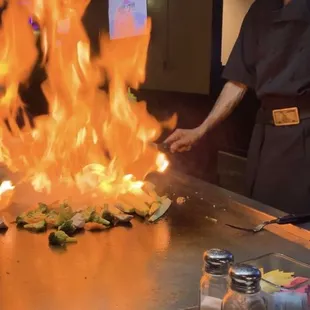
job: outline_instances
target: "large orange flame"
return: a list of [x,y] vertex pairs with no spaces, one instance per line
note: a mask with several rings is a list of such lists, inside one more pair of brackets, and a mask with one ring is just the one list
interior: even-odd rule
[[[152,143],[159,137],[163,126],[152,116],[148,114],[145,102],[131,102],[128,97],[128,87],[136,88],[145,80],[145,70],[151,26],[149,19],[140,35],[112,41],[106,36],[101,37],[101,56],[96,59],[91,58],[90,43],[81,21],[89,0],[32,0],[26,1],[10,0],[7,9],[3,15],[3,26],[0,30],[0,83],[5,89],[0,101],[0,117],[2,121],[0,132],[1,159],[11,170],[21,172],[23,182],[30,182],[36,191],[51,191],[55,182],[70,186],[76,186],[83,192],[98,188],[106,194],[116,195],[142,191],[143,179],[149,172],[157,170],[163,172],[169,163],[164,154],[158,152]],[[42,87],[49,104],[49,115],[35,119],[35,129],[31,129],[26,116],[24,105],[18,95],[18,87],[26,81],[37,60],[36,39],[28,22],[30,16],[35,18],[40,26],[44,65],[48,76]],[[121,25],[117,25],[116,30],[126,35],[129,28],[134,27],[132,16],[128,15]],[[16,122],[16,117],[19,111],[23,112],[25,123],[22,131]],[[109,93],[99,89],[103,82],[109,83]],[[176,117],[164,125],[170,127],[175,126]]]

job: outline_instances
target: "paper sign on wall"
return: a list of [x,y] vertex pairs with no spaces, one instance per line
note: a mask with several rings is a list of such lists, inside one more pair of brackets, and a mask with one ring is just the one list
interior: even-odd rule
[[147,20],[147,0],[109,0],[109,30],[111,39],[117,39],[135,36],[141,35],[144,31]]

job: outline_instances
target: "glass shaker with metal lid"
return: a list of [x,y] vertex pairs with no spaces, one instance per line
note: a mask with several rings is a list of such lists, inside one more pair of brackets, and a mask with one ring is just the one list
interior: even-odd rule
[[261,272],[255,267],[241,264],[231,267],[229,274],[231,279],[230,288],[223,300],[222,306],[222,310],[266,310],[267,308],[266,303],[261,294],[261,289],[260,285],[261,277]]
[[204,273],[201,279],[200,286],[200,310],[216,310],[221,309],[222,300],[226,293],[228,289],[229,284],[229,280],[228,271],[234,260],[233,255],[229,251],[218,249],[210,249],[204,253],[203,259],[204,261]]

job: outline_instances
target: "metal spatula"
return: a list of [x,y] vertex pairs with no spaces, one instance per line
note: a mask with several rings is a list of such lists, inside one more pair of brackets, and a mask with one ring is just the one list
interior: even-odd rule
[[266,221],[260,224],[253,228],[246,228],[228,224],[225,225],[235,229],[236,229],[249,232],[257,233],[263,230],[267,225],[276,224],[280,225],[291,224],[298,224],[310,222],[310,214],[297,215],[292,214],[281,217],[268,221]]
[[160,152],[164,153],[168,153],[170,150],[170,148],[168,144],[164,143],[150,143],[150,145],[156,147]]

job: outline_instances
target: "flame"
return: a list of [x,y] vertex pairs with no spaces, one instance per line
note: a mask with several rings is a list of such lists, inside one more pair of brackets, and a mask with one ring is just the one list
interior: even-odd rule
[[11,181],[7,180],[8,181],[3,181],[0,186],[0,195],[1,195],[6,192],[9,191],[14,190],[15,186],[13,186]]
[[[151,27],[151,23],[148,19],[139,36],[125,37],[134,26],[133,17],[129,14],[114,28],[125,38],[118,40],[111,40],[104,34],[101,38],[101,55],[95,58],[91,56],[90,43],[81,19],[90,0],[30,0],[26,1],[10,0],[7,8],[3,14],[3,26],[0,30],[0,82],[5,91],[0,98],[0,117],[2,121],[0,127],[0,161],[9,167],[12,171],[22,173],[22,182],[31,183],[35,191],[52,192],[56,181],[69,188],[73,186],[83,193],[100,189],[103,193],[113,196],[142,190],[144,177],[152,171],[164,172],[169,163],[165,155],[157,151],[153,143],[160,135],[163,127],[175,127],[176,116],[164,123],[160,123],[147,112],[146,102],[132,102],[128,95],[128,87],[137,89],[145,79],[145,71]],[[36,118],[32,127],[27,116],[27,111],[18,94],[19,87],[26,82],[39,57],[36,47],[36,37],[28,22],[31,16],[40,26],[41,47],[43,52],[42,66],[46,69],[47,78],[41,86],[49,104],[49,115]],[[109,85],[109,92],[99,89],[105,83]]]
[[12,182],[8,180],[4,181],[3,181],[0,186],[0,211],[6,210],[5,209],[9,206],[10,206],[14,192],[15,186],[13,186]]
[[157,171],[160,172],[164,172],[167,168],[169,166],[169,162],[166,157],[165,154],[161,153],[159,154],[158,155],[156,161],[157,167],[158,167]]

